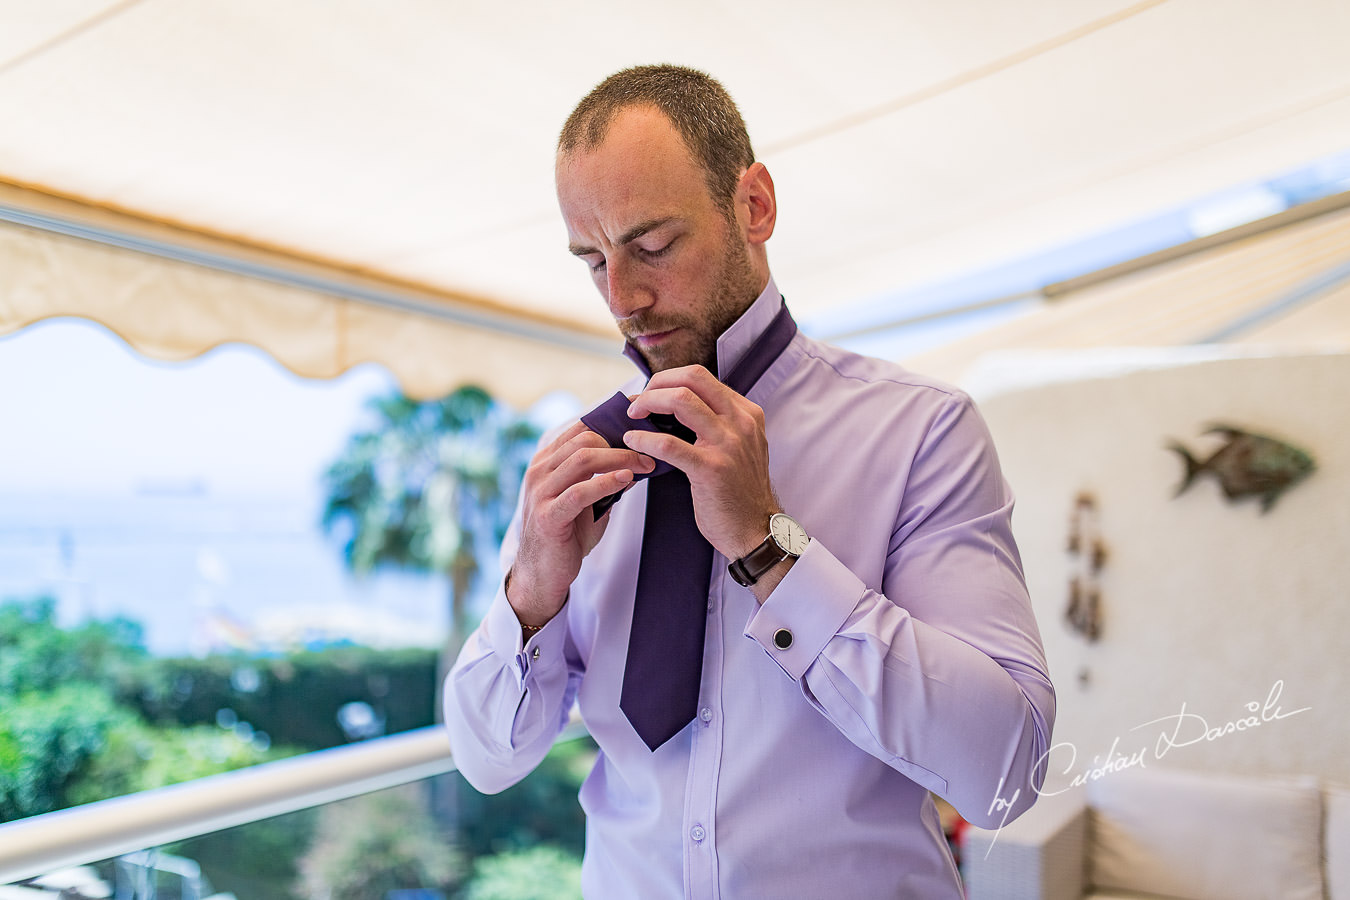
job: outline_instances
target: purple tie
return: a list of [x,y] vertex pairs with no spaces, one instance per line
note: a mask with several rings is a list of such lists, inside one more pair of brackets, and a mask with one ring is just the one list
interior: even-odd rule
[[[635,475],[635,480],[650,479],[640,563],[620,706],[639,736],[654,752],[695,717],[698,700],[713,549],[697,528],[687,476],[681,471],[659,461],[653,473]],[[798,327],[784,305],[773,321],[723,382],[744,396],[794,338]],[[696,436],[672,416],[651,415],[648,419],[629,419],[626,411],[631,402],[621,391],[581,419],[614,447],[623,447],[623,433],[635,429],[668,432],[692,442]],[[595,515],[598,519],[622,494],[614,494],[595,504]],[[632,357],[646,371],[635,352]]]

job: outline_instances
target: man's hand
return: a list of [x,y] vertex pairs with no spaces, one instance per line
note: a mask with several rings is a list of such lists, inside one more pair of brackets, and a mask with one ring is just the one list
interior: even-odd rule
[[779,510],[770,481],[763,409],[720,382],[704,366],[689,366],[659,372],[651,378],[645,390],[636,397],[628,413],[638,419],[653,413],[673,414],[698,435],[695,444],[689,444],[672,435],[639,431],[627,431],[624,442],[635,451],[668,462],[688,475],[697,525],[711,544],[728,559],[736,559],[751,551],[764,540],[769,515]]
[[577,422],[535,454],[522,482],[521,542],[509,577],[507,598],[523,625],[543,625],[559,612],[584,558],[601,538],[608,521],[608,514],[595,522],[591,509],[592,503],[631,485],[635,472],[651,472],[654,462],[631,449],[610,448],[604,439]]

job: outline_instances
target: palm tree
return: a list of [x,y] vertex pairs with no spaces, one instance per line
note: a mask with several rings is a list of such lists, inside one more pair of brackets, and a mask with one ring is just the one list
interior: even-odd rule
[[452,661],[471,628],[466,605],[479,569],[478,554],[500,544],[513,510],[519,485],[538,435],[536,427],[497,402],[482,388],[465,386],[438,400],[417,402],[397,392],[372,399],[370,406],[378,418],[373,428],[351,435],[340,456],[323,475],[327,499],[321,522],[326,532],[343,531],[345,561],[358,576],[385,565],[445,574],[450,578],[450,630],[442,665]]

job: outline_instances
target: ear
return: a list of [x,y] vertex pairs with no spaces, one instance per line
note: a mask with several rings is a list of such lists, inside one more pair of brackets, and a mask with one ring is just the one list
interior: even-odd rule
[[776,198],[772,179],[766,167],[761,162],[755,162],[742,174],[738,187],[738,205],[749,211],[746,221],[747,237],[750,243],[762,245],[772,236],[776,221]]

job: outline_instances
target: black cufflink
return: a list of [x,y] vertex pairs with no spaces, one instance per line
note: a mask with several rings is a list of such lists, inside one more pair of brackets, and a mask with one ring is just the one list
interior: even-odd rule
[[780,650],[787,650],[792,646],[793,640],[793,634],[787,629],[779,629],[774,633],[773,640],[775,646]]

